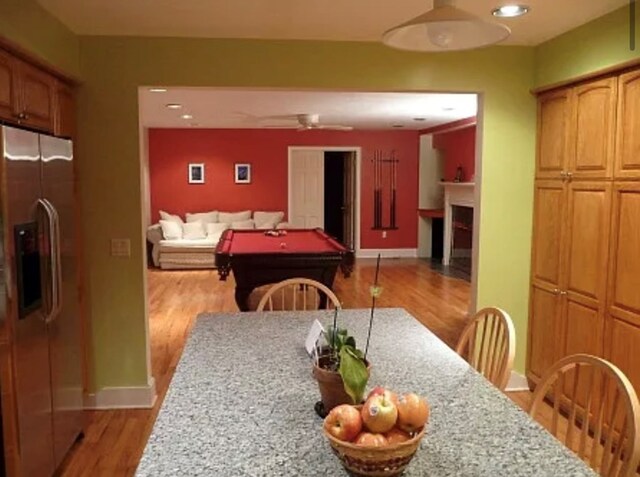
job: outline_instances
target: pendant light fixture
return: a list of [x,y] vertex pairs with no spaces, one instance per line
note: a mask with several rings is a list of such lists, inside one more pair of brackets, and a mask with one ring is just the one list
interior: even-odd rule
[[407,22],[393,28],[384,33],[382,40],[384,44],[397,49],[428,52],[465,50],[483,47],[498,43],[506,39],[512,31],[506,26],[495,22],[487,21],[453,6],[452,0],[434,0],[434,8],[427,12]]

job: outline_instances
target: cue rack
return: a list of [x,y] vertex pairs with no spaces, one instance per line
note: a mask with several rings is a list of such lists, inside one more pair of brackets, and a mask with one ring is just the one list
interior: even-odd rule
[[396,220],[396,212],[397,204],[396,200],[397,182],[397,169],[399,161],[396,157],[394,149],[390,153],[386,153],[381,150],[375,150],[372,158],[374,174],[373,205],[374,217],[372,230],[388,230],[397,229]]

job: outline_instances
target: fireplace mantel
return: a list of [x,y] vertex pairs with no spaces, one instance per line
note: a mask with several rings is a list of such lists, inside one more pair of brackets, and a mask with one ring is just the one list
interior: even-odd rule
[[475,208],[475,183],[469,182],[443,182],[445,200],[444,207],[444,240],[443,265],[448,266],[450,262],[452,246],[453,232],[453,213],[452,206],[458,206]]

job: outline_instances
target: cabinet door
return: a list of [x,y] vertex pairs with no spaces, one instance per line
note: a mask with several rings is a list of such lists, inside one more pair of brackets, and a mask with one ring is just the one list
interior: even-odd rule
[[7,120],[15,120],[17,112],[16,111],[16,83],[15,64],[13,58],[7,53],[0,49],[0,118]]
[[536,381],[556,360],[559,353],[558,346],[561,341],[560,313],[561,299],[560,295],[561,279],[561,252],[562,248],[564,215],[566,199],[566,187],[561,181],[543,181],[537,180],[535,186],[532,267],[531,277],[532,281],[529,314],[528,372]]
[[612,186],[610,182],[582,181],[574,181],[568,186],[567,201],[566,240],[563,248],[564,262],[562,294],[567,297],[563,312],[563,335],[565,339],[561,357],[577,353],[585,353],[603,356],[605,302],[607,285],[606,276],[609,249],[610,217]]
[[573,90],[573,112],[570,160],[571,162],[569,169],[574,178],[610,178],[613,172],[617,94],[617,78],[607,78],[601,80],[578,86]]
[[75,135],[75,102],[73,89],[69,86],[59,82],[56,89],[55,104],[55,123],[54,134],[57,136],[67,138],[73,138]]
[[640,178],[640,71],[635,71],[620,76],[618,87],[618,103],[615,170],[613,175],[617,178]]
[[638,364],[638,349],[640,349],[640,192],[640,183],[616,183],[614,187],[611,242],[609,267],[608,310],[605,349],[605,357],[620,367],[631,380],[639,393],[640,391],[640,368]]
[[568,145],[571,121],[571,94],[569,89],[545,93],[538,98],[538,124],[536,176],[540,178],[560,178],[562,173],[568,169],[568,156],[569,150]]
[[19,111],[22,115],[19,123],[49,132],[53,132],[54,114],[54,110],[55,78],[47,73],[40,70],[24,62],[20,62],[19,75],[19,84],[20,92]]

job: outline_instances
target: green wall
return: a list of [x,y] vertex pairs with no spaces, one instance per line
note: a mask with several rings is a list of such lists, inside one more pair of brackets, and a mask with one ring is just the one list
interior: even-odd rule
[[[498,47],[475,52],[428,55],[395,51],[374,43],[82,37],[80,57],[85,83],[80,95],[79,148],[86,242],[90,275],[96,386],[128,386],[146,383],[142,218],[141,213],[137,88],[141,85],[281,87],[372,90],[381,91],[463,91],[484,93],[483,181],[479,278],[479,305],[499,305],[510,311],[515,321],[520,343],[525,343],[527,313],[535,123],[535,102],[528,92],[533,82],[534,49],[522,47]],[[109,237],[132,237],[132,258],[123,260],[109,256]],[[521,344],[516,364],[523,371],[525,349]]]
[[535,82],[536,86],[543,86],[563,81],[595,71],[630,61],[640,59],[640,6],[637,5],[635,19],[636,28],[635,33],[636,51],[631,51],[630,46],[630,16],[628,6],[620,9],[546,42],[536,47],[536,71]]
[[33,0],[0,0],[0,35],[28,50],[43,60],[75,77],[80,77],[79,56],[79,39],[65,26],[51,15]]

